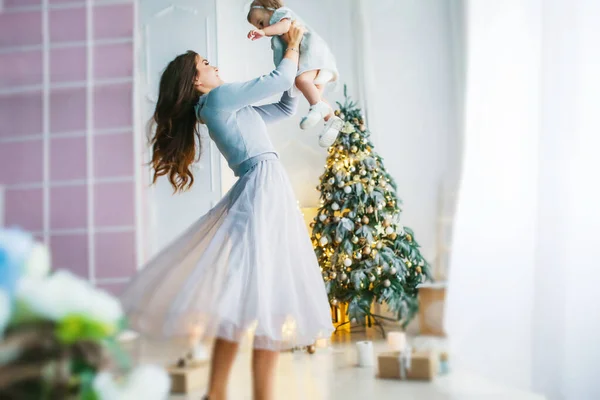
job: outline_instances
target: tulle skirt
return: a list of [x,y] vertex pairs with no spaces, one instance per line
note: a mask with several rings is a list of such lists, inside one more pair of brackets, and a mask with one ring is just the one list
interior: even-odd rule
[[131,329],[150,339],[187,339],[190,343],[216,338],[239,342],[250,331],[254,332],[254,348],[277,350],[312,344],[316,339],[329,336],[332,331],[331,314],[319,267],[300,211],[286,173],[279,161],[275,158],[261,161],[241,177],[217,205],[146,265],[125,290],[122,301]]

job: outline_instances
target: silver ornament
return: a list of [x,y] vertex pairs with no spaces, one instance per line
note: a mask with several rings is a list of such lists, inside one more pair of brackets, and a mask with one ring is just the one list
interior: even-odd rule
[[360,171],[360,175],[364,175],[363,176],[367,174],[367,171],[363,169]]
[[321,214],[319,215],[319,219],[322,223],[323,222],[327,219],[327,215],[323,214]]
[[346,258],[345,260],[344,258],[344,264],[346,267],[350,267],[352,264],[352,260],[350,258]]
[[373,275],[370,275],[369,278],[370,282],[374,282],[376,279],[377,278]]
[[388,280],[386,279],[383,283],[384,287],[388,288],[389,286],[390,288],[391,284],[390,280]]
[[377,249],[381,249],[383,246],[382,242],[378,242],[376,246]]
[[340,152],[344,150],[344,147],[341,145],[338,146],[338,151],[340,151]]
[[355,236],[352,238],[352,243],[355,244],[357,244],[359,240],[359,238]]
[[329,179],[328,182],[329,184],[333,185],[335,182],[335,177],[334,179],[333,177]]
[[324,237],[321,237],[319,242],[321,246],[324,246],[328,244],[328,240],[326,236],[322,236]]
[[357,169],[353,166],[351,166],[349,170],[351,171],[349,172],[355,172],[356,170]]
[[337,217],[334,217],[334,222],[337,223],[340,221],[340,217],[339,216],[335,216]]
[[326,199],[329,200],[331,200],[332,196],[332,195],[331,193],[327,193],[326,195]]
[[397,273],[397,269],[394,267],[393,266],[390,270],[390,274],[395,275]]
[[340,280],[343,281],[345,281],[348,277],[346,273],[342,273],[340,276]]
[[335,211],[339,210],[339,206],[338,204],[334,202],[331,206],[331,209]]
[[334,307],[335,306],[338,304],[338,300],[336,298],[332,298],[334,299],[331,299],[331,303]]
[[347,194],[351,193],[352,190],[350,186],[346,186],[344,189],[344,192]]
[[388,226],[385,230],[386,235],[391,235],[394,231],[394,229],[390,226]]
[[343,182],[339,182],[338,184],[338,188],[339,187],[341,188],[345,186],[345,183]]

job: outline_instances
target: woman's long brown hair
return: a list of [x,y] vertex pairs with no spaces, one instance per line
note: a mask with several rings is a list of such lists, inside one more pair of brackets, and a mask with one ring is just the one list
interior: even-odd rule
[[160,176],[167,175],[170,182],[176,192],[184,191],[190,188],[194,181],[193,175],[190,168],[196,157],[196,146],[200,149],[201,145],[197,119],[194,107],[200,94],[195,85],[195,80],[197,73],[196,64],[199,55],[191,50],[184,54],[180,55],[170,62],[161,76],[158,99],[151,125],[156,127],[154,135],[151,140],[152,151],[153,184]]

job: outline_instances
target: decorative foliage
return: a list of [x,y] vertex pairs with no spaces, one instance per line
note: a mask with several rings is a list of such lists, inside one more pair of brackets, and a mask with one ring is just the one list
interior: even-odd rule
[[382,158],[374,151],[364,119],[356,103],[350,100],[344,88],[346,99],[334,113],[346,122],[335,144],[330,148],[324,171],[317,188],[321,193],[321,206],[315,219],[312,223],[312,242],[320,264],[330,301],[334,306],[340,302],[347,303],[350,319],[370,323],[371,307],[374,301],[386,304],[406,326],[418,309],[417,297],[419,284],[430,277],[430,266],[421,254],[412,230],[401,225],[401,202],[396,195],[396,184],[384,167]]
[[[50,272],[50,257],[46,247],[34,241],[31,235],[21,231],[0,229],[0,398],[15,399],[47,399],[122,400],[143,398],[150,400],[167,399],[170,385],[168,375],[161,369],[149,367],[139,367],[131,371],[128,358],[118,345],[117,336],[122,330],[125,320],[119,301],[111,295],[66,271]],[[118,382],[107,371],[109,366],[118,373],[128,376]]]

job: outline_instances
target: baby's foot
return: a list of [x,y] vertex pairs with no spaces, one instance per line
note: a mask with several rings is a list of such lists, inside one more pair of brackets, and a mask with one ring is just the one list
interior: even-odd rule
[[342,128],[344,123],[343,120],[336,116],[332,116],[325,122],[325,126],[323,130],[319,135],[319,145],[325,148],[330,147],[336,140],[338,136],[339,132]]
[[302,119],[300,123],[300,128],[304,130],[310,129],[318,124],[322,120],[331,113],[331,107],[326,103],[321,101],[316,104],[310,107],[308,114],[304,117]]

